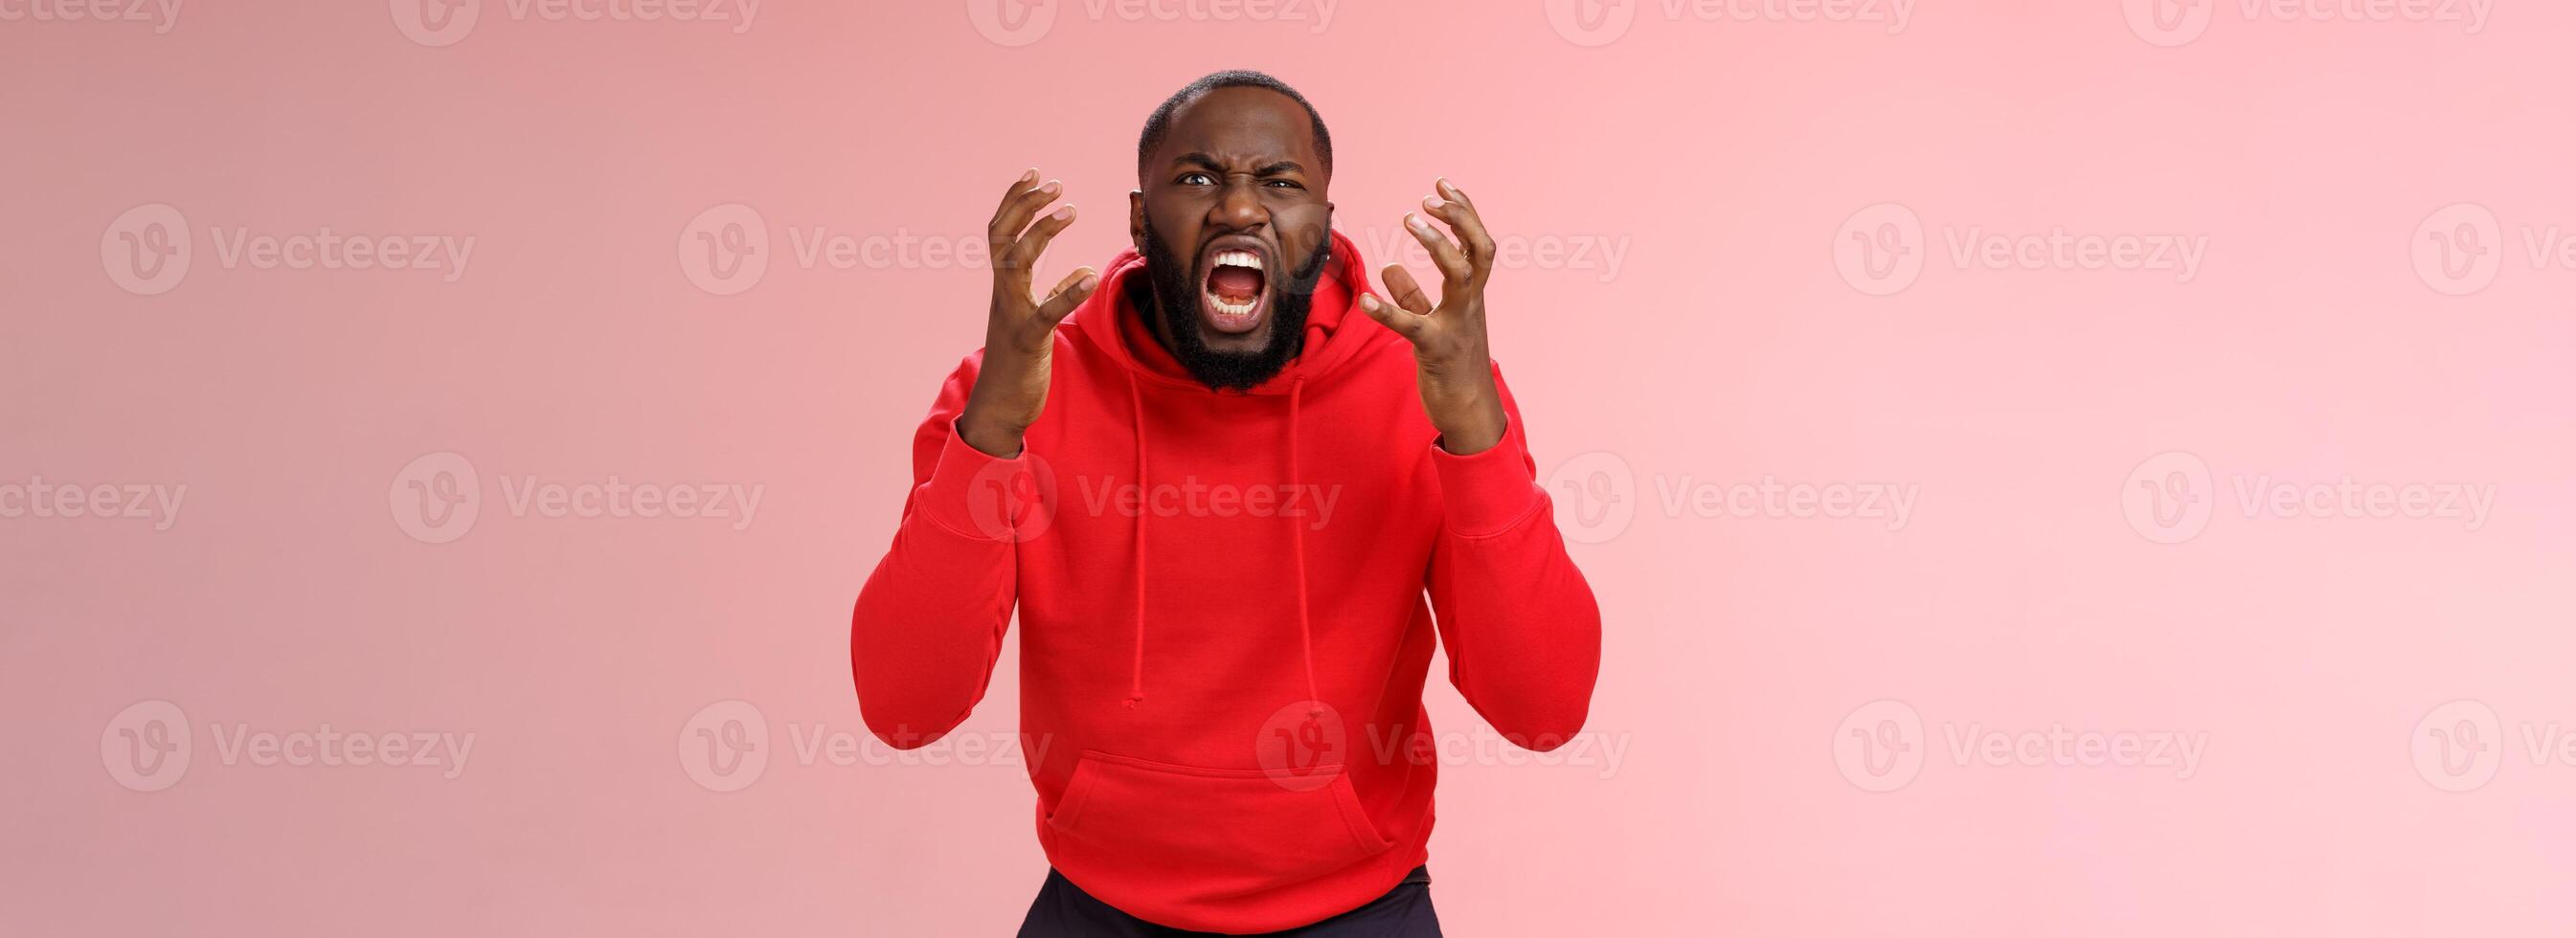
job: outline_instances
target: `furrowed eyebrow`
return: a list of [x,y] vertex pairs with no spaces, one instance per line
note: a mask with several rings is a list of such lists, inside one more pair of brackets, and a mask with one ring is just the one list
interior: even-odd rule
[[[1221,174],[1227,171],[1225,166],[1213,156],[1204,153],[1192,152],[1176,157],[1172,163],[1177,167],[1190,167]],[[1301,173],[1304,169],[1301,164],[1290,160],[1281,160],[1264,165],[1254,170],[1253,175],[1265,177]]]

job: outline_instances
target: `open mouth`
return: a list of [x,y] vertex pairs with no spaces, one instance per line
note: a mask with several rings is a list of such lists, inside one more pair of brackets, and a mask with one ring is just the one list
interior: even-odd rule
[[1202,284],[1202,313],[1207,325],[1217,332],[1235,334],[1250,332],[1257,327],[1268,306],[1268,274],[1266,264],[1266,251],[1239,247],[1213,246],[1204,258],[1201,267],[1205,272]]

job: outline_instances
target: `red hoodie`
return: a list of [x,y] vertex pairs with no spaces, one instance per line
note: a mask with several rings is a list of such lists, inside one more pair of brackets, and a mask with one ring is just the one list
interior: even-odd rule
[[877,737],[901,749],[927,744],[957,725],[984,693],[1016,603],[1021,628],[1021,731],[1032,743],[1037,835],[1052,865],[1083,890],[1139,918],[1183,929],[1236,933],[1283,930],[1333,916],[1383,894],[1427,857],[1437,756],[1421,697],[1436,634],[1451,660],[1450,680],[1479,714],[1518,745],[1551,749],[1582,727],[1598,665],[1599,615],[1588,585],[1565,553],[1508,388],[1502,392],[1509,428],[1498,446],[1467,457],[1443,452],[1420,402],[1409,343],[1353,307],[1366,285],[1355,247],[1335,233],[1334,257],[1316,291],[1300,356],[1278,376],[1246,393],[1213,391],[1192,379],[1148,333],[1127,292],[1147,282],[1142,257],[1129,250],[1054,336],[1048,401],[1017,459],[997,460],[961,441],[954,427],[981,365],[978,351],[952,372],[913,440],[914,483],[892,546],[860,592],[852,621],[852,666],[865,720]]

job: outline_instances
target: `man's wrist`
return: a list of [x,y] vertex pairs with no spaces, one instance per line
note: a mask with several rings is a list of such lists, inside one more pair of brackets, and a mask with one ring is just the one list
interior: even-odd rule
[[1434,422],[1440,434],[1439,445],[1443,451],[1459,456],[1475,455],[1500,444],[1507,430],[1507,421],[1501,407],[1490,398],[1470,408],[1459,419]]
[[995,425],[994,421],[983,418],[970,403],[958,419],[957,426],[960,437],[965,443],[988,456],[1000,459],[1015,459],[1022,453],[1024,428]]

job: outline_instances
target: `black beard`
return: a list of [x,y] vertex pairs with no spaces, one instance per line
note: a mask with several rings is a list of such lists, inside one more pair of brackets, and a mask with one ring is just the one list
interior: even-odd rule
[[1328,239],[1292,270],[1285,283],[1274,285],[1268,340],[1260,351],[1249,353],[1221,352],[1208,348],[1198,331],[1196,317],[1199,289],[1206,272],[1181,262],[1148,224],[1144,225],[1144,250],[1152,295],[1129,297],[1140,310],[1151,302],[1159,328],[1152,330],[1175,359],[1195,378],[1212,389],[1245,391],[1275,377],[1299,354],[1314,292],[1330,254]]

